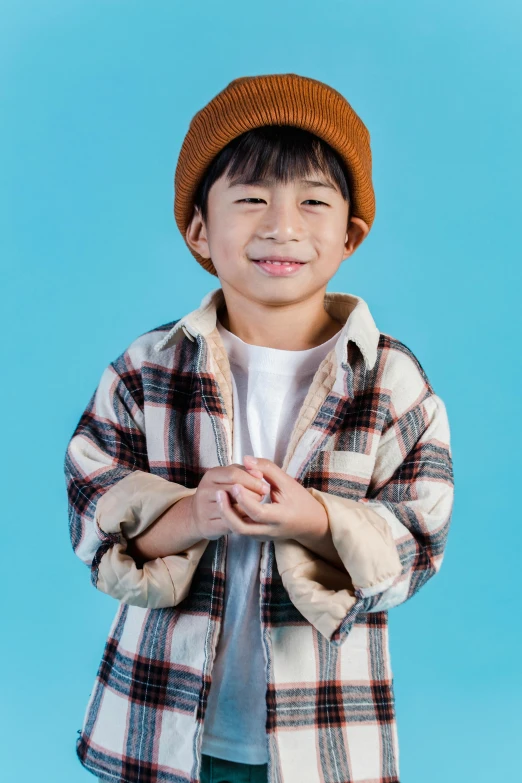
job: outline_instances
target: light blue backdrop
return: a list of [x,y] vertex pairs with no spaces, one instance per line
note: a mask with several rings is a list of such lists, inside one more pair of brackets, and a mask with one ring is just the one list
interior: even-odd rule
[[380,328],[405,342],[416,354],[449,411],[457,491],[446,557],[440,573],[413,600],[390,611],[391,647],[397,702],[402,783],[481,783],[519,779],[520,701],[520,339],[521,5],[513,0],[423,3],[403,0],[228,3],[29,1],[3,3],[0,54],[2,110],[0,123],[3,376],[2,385],[3,571],[1,719],[2,779],[11,783],[79,783],[94,780],[79,764],[73,748],[117,603],[90,586],[89,573],[70,548],[62,464],[67,442],[104,369],[138,334],[192,310],[218,281],[197,265],[177,231],[172,212],[174,168],[191,116],[236,76],[290,71],[326,81],[345,95],[371,130],[377,217],[369,237],[327,287],[365,297]]

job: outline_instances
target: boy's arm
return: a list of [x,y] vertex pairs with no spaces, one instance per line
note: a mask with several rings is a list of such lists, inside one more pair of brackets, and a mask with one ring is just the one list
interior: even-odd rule
[[[453,507],[454,484],[448,420],[445,406],[441,398],[433,393],[392,421],[381,437],[371,487],[366,498],[356,501],[307,488],[326,508],[333,542],[353,582],[355,600],[330,640],[341,644],[359,613],[388,610],[412,597],[441,567]],[[390,546],[393,542],[398,556],[396,569]]]
[[179,500],[156,519],[153,523],[137,536],[127,540],[127,553],[134,559],[138,566],[142,567],[145,562],[158,558],[184,552],[202,539],[200,534],[195,531],[192,514],[192,494]]
[[140,535],[178,501],[195,493],[196,489],[172,482],[150,473],[144,431],[143,411],[137,401],[140,390],[136,371],[127,365],[124,354],[107,367],[79,422],[67,447],[64,464],[68,498],[69,532],[74,552],[91,569],[91,581],[98,589],[126,603],[153,608],[176,605],[187,595],[194,572],[208,542],[204,540],[196,541],[189,533],[186,522],[177,528],[174,523],[185,518],[170,512],[172,554],[145,561],[141,569],[127,552],[127,541]]

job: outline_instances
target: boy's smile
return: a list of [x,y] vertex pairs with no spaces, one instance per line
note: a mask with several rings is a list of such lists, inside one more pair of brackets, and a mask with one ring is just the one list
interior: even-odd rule
[[260,259],[251,259],[252,263],[265,274],[276,276],[287,276],[292,275],[300,271],[307,262],[298,260],[291,257],[274,256],[271,256]]

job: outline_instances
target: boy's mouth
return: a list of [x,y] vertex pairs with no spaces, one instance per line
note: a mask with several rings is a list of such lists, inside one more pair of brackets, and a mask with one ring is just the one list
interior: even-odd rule
[[291,257],[285,257],[271,256],[266,258],[256,259],[251,259],[254,265],[260,269],[265,274],[272,276],[287,276],[296,273],[306,265],[306,262],[295,259]]

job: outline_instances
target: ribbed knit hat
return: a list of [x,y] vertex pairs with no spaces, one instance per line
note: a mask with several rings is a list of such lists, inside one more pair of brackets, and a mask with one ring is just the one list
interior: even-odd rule
[[[293,125],[313,133],[329,144],[342,158],[352,177],[352,214],[363,219],[371,229],[375,213],[375,199],[372,181],[372,161],[369,131],[342,94],[320,81],[290,73],[241,77],[233,80],[193,117],[181,148],[176,168],[174,183],[175,192],[174,213],[177,225],[185,241],[185,234],[193,213],[194,199],[199,183],[212,160],[230,141],[248,130],[265,125]],[[189,247],[190,252],[205,269],[217,277],[217,272],[211,260],[205,259]]]

